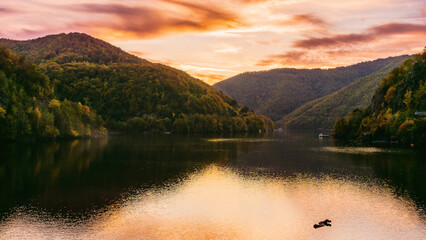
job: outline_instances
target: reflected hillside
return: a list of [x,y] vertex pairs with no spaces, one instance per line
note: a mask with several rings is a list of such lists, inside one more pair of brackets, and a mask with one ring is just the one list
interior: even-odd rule
[[0,202],[2,207],[7,207],[8,204],[22,204],[30,198],[38,198],[48,202],[54,202],[59,195],[67,194],[71,189],[73,184],[83,182],[82,176],[93,170],[93,162],[101,158],[105,148],[108,143],[108,138],[101,138],[97,139],[89,139],[58,142],[53,142],[37,144],[6,144],[0,152],[0,178],[1,190],[0,194],[1,198]]
[[10,207],[30,204],[35,206],[44,208],[52,212],[70,210],[77,214],[93,208],[101,208],[107,204],[111,204],[125,195],[151,187],[157,187],[181,180],[194,171],[212,162],[220,165],[236,157],[238,153],[250,151],[250,146],[244,143],[230,144],[223,142],[209,142],[205,136],[144,135],[140,136],[119,135],[102,138],[96,138],[38,144],[6,144],[0,152],[0,206],[4,211]]
[[[393,187],[394,191],[397,196],[404,196],[408,194],[417,204],[424,213],[426,205],[426,190],[424,186],[426,179],[425,173],[426,169],[426,163],[420,159],[422,159],[422,152],[415,152],[406,151],[402,152],[381,154],[375,157],[371,156],[366,159],[362,163],[362,165],[371,167],[377,177],[386,181]],[[360,160],[354,159],[354,163]]]

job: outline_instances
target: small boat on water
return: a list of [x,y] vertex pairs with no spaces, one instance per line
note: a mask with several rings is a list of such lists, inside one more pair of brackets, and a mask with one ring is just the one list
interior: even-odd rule
[[331,136],[329,135],[328,135],[320,133],[319,136],[319,138],[323,138]]

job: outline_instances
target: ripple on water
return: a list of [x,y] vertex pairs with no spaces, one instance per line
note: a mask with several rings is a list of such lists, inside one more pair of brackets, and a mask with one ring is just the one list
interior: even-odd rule
[[[34,216],[13,217],[1,225],[2,239],[41,239],[46,238],[75,238],[90,239],[251,239],[289,239],[293,240],[308,239],[423,239],[426,235],[424,222],[411,201],[396,197],[391,189],[379,183],[368,183],[325,176],[319,178],[303,175],[287,179],[282,179],[263,177],[254,178],[241,175],[229,169],[212,165],[190,176],[185,180],[171,187],[154,189],[122,200],[121,204],[99,214],[89,221],[73,226],[66,226],[56,223],[54,219],[49,219],[33,221]],[[311,225],[326,218],[332,219],[332,227],[314,229]]]
[[377,148],[375,147],[321,147],[323,148],[319,148],[313,149],[319,151],[334,152],[338,153],[357,154],[367,154],[378,153],[389,152],[393,152],[393,150]]

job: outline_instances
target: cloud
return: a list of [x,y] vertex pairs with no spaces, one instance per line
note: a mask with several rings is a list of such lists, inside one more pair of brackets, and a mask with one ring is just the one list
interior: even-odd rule
[[117,4],[83,4],[75,5],[70,8],[76,11],[97,14],[109,15],[111,18],[99,18],[103,20],[93,20],[89,22],[76,23],[73,25],[83,28],[87,28],[96,32],[102,32],[114,34],[116,36],[133,36],[143,38],[147,38],[172,33],[187,31],[203,31],[215,29],[226,29],[241,25],[241,21],[236,14],[224,10],[213,6],[190,2],[186,2],[178,0],[162,0],[167,5],[163,8],[148,6],[132,6]]
[[423,8],[419,9],[420,14],[419,15],[420,17],[425,18],[426,18],[426,8]]
[[[341,66],[345,66],[359,62],[366,61],[379,58],[388,57],[389,49],[384,49],[380,48],[376,50],[329,50],[329,49],[302,51],[290,51],[282,54],[270,55],[266,58],[256,63],[256,66],[265,68],[279,68],[283,67],[298,68],[332,68]],[[407,51],[400,51],[397,55],[407,54]]]
[[292,18],[281,23],[287,25],[304,24],[308,24],[324,26],[328,25],[328,23],[324,20],[312,14],[296,14],[298,15],[293,15]]
[[207,72],[205,71],[218,72],[230,72],[237,73],[234,71],[222,68],[204,67],[197,66],[195,65],[190,65],[184,64],[182,65],[178,65],[179,67],[186,71],[202,71]]
[[127,52],[137,56],[142,57],[146,55],[146,53],[139,51],[127,51]]
[[10,8],[0,7],[0,14],[11,14],[19,12],[18,10]]
[[236,2],[246,3],[246,4],[261,3],[271,1],[273,0],[236,0]]
[[189,74],[211,85],[212,85],[223,80],[227,79],[229,76],[218,74],[207,74],[195,72],[192,72],[188,71]]
[[421,33],[426,34],[426,24],[419,24],[399,23],[389,23],[387,24],[381,25],[371,28],[371,30],[374,34],[379,35],[402,34],[409,33]]
[[193,76],[200,79],[209,84],[213,84],[223,80],[227,78],[231,75],[235,75],[240,72],[238,71],[230,70],[225,68],[207,67],[200,65],[182,64],[178,64],[174,63],[176,64],[171,64],[171,65],[188,73],[192,76]]
[[314,37],[306,39],[295,41],[293,45],[294,47],[310,49],[311,48],[326,48],[344,45],[349,45],[363,43],[367,43],[375,40],[379,38],[402,34],[421,35],[423,36],[426,35],[426,25],[422,24],[404,23],[386,23],[388,24],[379,25],[371,28],[366,31],[367,32],[361,33],[341,34],[329,37],[317,38]]
[[206,20],[211,19],[229,20],[233,20],[236,18],[235,15],[229,12],[222,10],[218,10],[222,8],[218,8],[209,4],[203,5],[198,3],[192,2],[187,2],[179,0],[162,0],[164,1],[175,4],[179,6],[185,7],[193,13],[197,15],[202,15]]
[[[312,47],[312,41],[309,49],[304,48],[297,50],[291,50],[282,54],[278,54],[270,55],[256,64],[256,66],[267,67],[284,67],[323,68],[344,66],[368,60],[387,57],[391,55],[394,56],[418,53],[423,49],[424,45],[421,40],[426,35],[426,31],[420,25],[412,24],[400,24],[390,23],[369,28],[369,33],[375,34],[373,36],[366,34],[353,34],[339,35],[339,37],[329,38],[325,38],[320,41],[315,42],[315,46],[322,46],[320,47]],[[386,41],[377,41],[372,44],[364,44],[379,39],[381,36]],[[401,37],[391,37],[398,34],[408,34]],[[353,46],[358,43],[364,43],[359,45]]]
[[225,46],[221,48],[214,51],[214,52],[219,53],[239,53],[241,49],[240,47],[229,46]]
[[270,45],[274,45],[278,44],[283,40],[279,39],[276,39],[272,40],[268,40],[266,41],[258,40],[252,42],[259,45],[266,45],[266,46]]
[[298,51],[290,51],[283,54],[276,54],[268,56],[267,59],[262,60],[257,63],[256,66],[262,66],[281,65],[301,65],[302,62],[306,63],[306,61],[302,59],[308,54],[306,52]]

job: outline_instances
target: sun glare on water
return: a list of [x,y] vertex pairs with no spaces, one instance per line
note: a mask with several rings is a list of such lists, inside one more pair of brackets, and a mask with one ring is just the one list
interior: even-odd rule
[[[425,224],[411,202],[395,197],[391,189],[372,184],[355,182],[327,177],[321,179],[301,176],[289,179],[243,176],[229,169],[212,165],[190,176],[179,184],[165,188],[147,191],[123,200],[121,204],[114,206],[85,223],[81,223],[74,226],[58,223],[51,219],[41,219],[28,215],[17,215],[5,223],[2,239],[41,239],[46,238],[117,239],[269,239],[347,239],[347,235],[354,239],[421,239],[425,234]],[[313,224],[327,218],[332,219],[332,227],[313,229]]]

